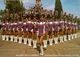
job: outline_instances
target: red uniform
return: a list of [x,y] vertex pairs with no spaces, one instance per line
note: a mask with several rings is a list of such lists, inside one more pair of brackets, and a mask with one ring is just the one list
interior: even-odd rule
[[38,25],[38,30],[39,32],[38,36],[42,36],[43,35],[43,31],[44,25],[41,21]]
[[13,23],[13,27],[14,35],[17,36],[18,35],[17,31],[18,33],[18,27],[17,23]]
[[23,24],[23,28],[22,26],[23,30],[23,32],[29,31],[28,30],[28,25],[25,21]]
[[28,28],[28,30],[30,33],[33,27],[33,25],[31,21],[29,21],[27,22]]
[[2,29],[1,30],[3,31],[2,34],[5,35],[6,27],[5,23],[2,23]]

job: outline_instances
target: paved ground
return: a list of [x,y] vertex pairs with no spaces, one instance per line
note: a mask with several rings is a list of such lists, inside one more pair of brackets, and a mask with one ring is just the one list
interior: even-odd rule
[[39,56],[37,50],[32,48],[33,47],[28,47],[27,45],[15,43],[13,42],[9,42],[0,40],[0,57],[80,57],[80,38],[76,38],[78,39],[73,39],[73,40],[62,43],[56,44],[58,45],[48,46],[48,47],[46,51],[45,50],[45,55],[43,56]]

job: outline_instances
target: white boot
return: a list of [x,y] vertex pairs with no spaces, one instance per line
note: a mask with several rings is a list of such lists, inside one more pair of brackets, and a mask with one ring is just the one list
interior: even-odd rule
[[50,46],[54,45],[53,44],[53,39],[49,39]]
[[77,34],[75,32],[75,38],[77,38]]
[[72,39],[74,39],[74,34],[72,34]]
[[9,35],[6,35],[6,41],[9,41]]
[[27,44],[27,38],[24,38],[24,44]]
[[22,37],[19,37],[19,43],[22,43]]
[[14,36],[12,34],[10,37],[10,41],[13,41]]
[[71,34],[71,39],[73,39],[73,34]]
[[72,33],[70,36],[70,37],[72,41]]
[[54,38],[54,43],[57,44],[58,44],[58,38],[56,38],[58,37]]
[[73,38],[75,39],[75,34],[73,34]]
[[67,37],[68,36],[64,35],[64,41],[67,41]]
[[63,42],[63,36],[60,36],[60,43]]
[[41,49],[40,55],[44,55],[44,53],[43,46],[40,46],[40,51]]
[[37,40],[33,40],[33,48],[37,48]]
[[2,40],[5,40],[6,38],[6,36],[4,35],[2,35]]
[[68,40],[71,40],[71,35],[68,35]]
[[47,40],[43,40],[44,46],[44,48],[47,48]]
[[32,46],[31,43],[32,39],[28,39],[28,46]]
[[14,36],[14,42],[17,42],[17,38],[18,40],[17,36]]

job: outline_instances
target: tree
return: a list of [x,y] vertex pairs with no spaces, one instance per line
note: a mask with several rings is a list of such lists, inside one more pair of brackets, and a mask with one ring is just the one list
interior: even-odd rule
[[62,10],[63,12],[61,1],[60,0],[56,0],[55,3],[55,13],[57,10],[57,17],[55,17],[59,19],[61,15]]
[[24,9],[22,1],[21,3],[20,0],[7,0],[5,1],[6,7],[7,10],[8,8],[9,13],[15,13],[22,12]]
[[0,15],[3,15],[4,14],[4,10],[0,10]]
[[2,17],[5,12],[4,10],[0,10],[0,20],[2,20]]

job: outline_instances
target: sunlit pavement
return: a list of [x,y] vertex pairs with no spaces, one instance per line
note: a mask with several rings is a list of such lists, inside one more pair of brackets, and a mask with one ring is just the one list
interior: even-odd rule
[[43,56],[39,56],[38,52],[35,48],[34,50],[33,48],[26,45],[12,42],[8,41],[2,41],[0,37],[0,57],[79,57],[80,53],[80,38],[74,39],[73,40],[62,43],[60,43],[56,45],[55,44],[52,46],[48,46],[47,50],[46,50],[44,55]]

